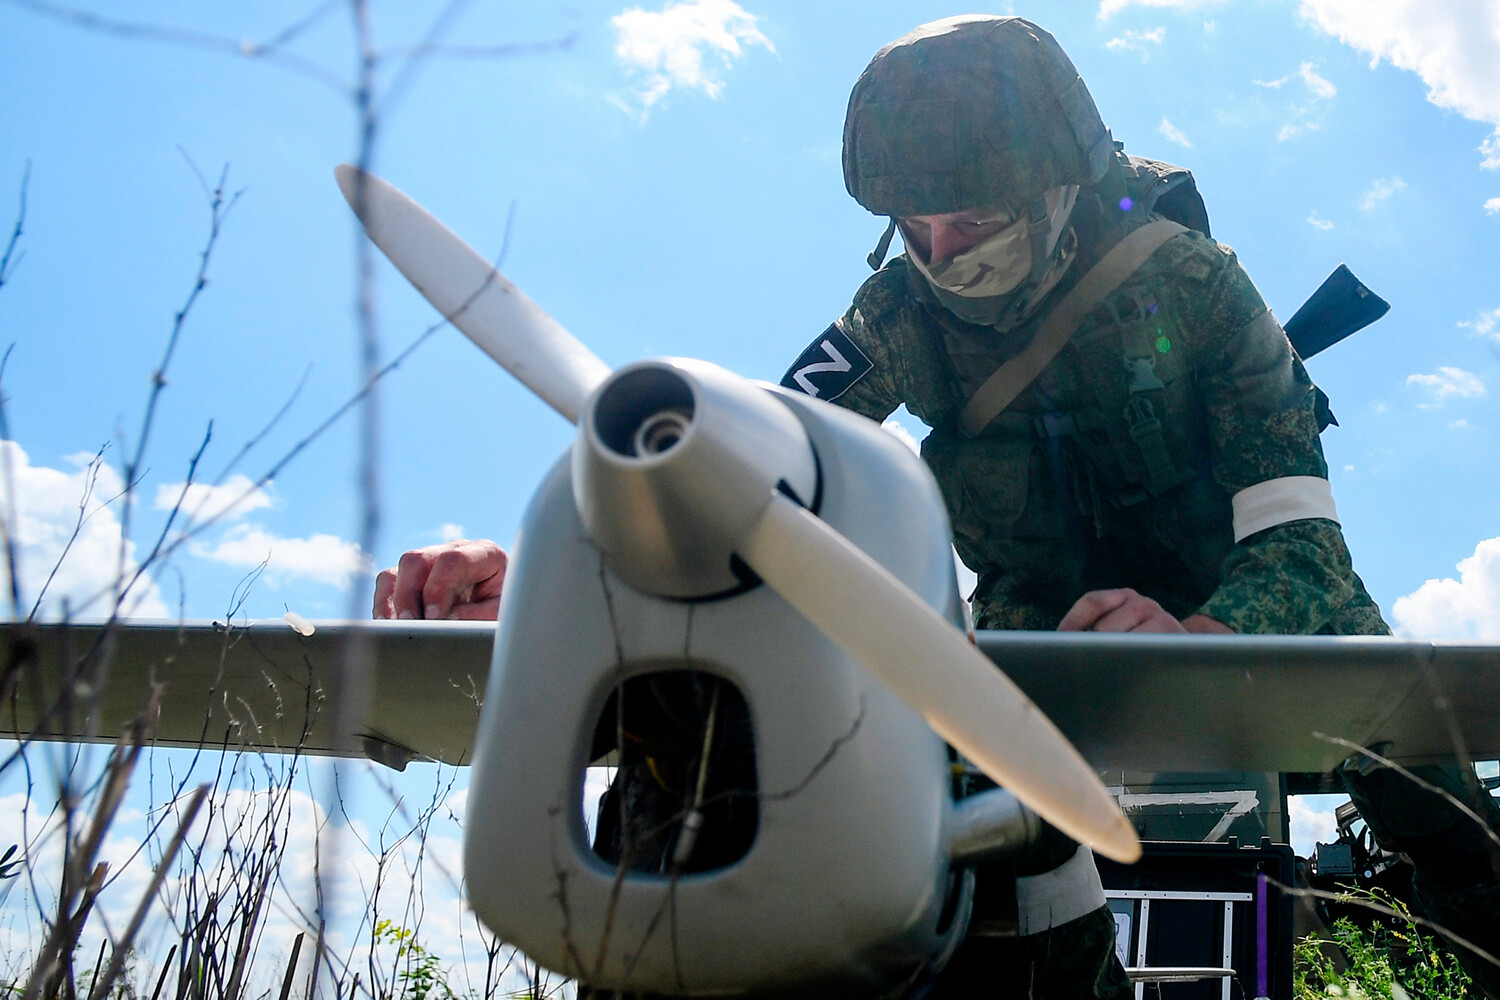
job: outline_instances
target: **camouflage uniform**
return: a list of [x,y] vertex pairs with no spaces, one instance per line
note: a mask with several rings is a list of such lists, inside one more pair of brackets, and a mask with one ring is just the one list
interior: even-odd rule
[[[1089,590],[1131,586],[1180,619],[1201,612],[1242,632],[1382,634],[1386,626],[1356,575],[1336,522],[1305,519],[1269,528],[1235,544],[1230,498],[1241,489],[1285,476],[1326,477],[1314,387],[1232,252],[1191,230],[1173,238],[1089,315],[1063,350],[985,431],[969,439],[959,427],[958,414],[980,383],[1030,339],[1046,311],[1007,331],[970,326],[935,305],[903,255],[866,281],[848,310],[817,343],[832,337],[837,351],[869,370],[848,386],[834,386],[833,401],[878,421],[902,404],[933,429],[921,448],[947,499],[956,548],[981,581],[972,601],[978,628],[1053,629],[1076,600]],[[983,996],[998,978],[1030,982],[1040,998],[1128,997],[1132,992],[1113,954],[1112,919],[1102,910],[1042,933],[1016,939],[970,940],[938,985],[943,997]],[[1075,213],[1081,256],[1052,295],[1060,297],[1132,224],[1090,197]],[[1068,853],[1053,846],[1016,860],[1022,875],[1045,869]],[[783,383],[798,388],[796,365]]]
[[[1318,434],[1332,415],[1232,251],[1208,238],[1206,221],[1173,237],[1093,307],[1041,374],[980,432],[965,434],[959,415],[980,385],[1030,341],[1050,310],[1121,238],[1154,219],[1125,187],[1139,165],[1119,153],[1071,63],[1048,33],[1018,18],[961,18],[922,26],[877,54],[852,94],[844,141],[845,184],[865,208],[893,218],[961,212],[1003,200],[1038,220],[1043,189],[1069,183],[1082,186],[1070,219],[1076,257],[1050,292],[1033,244],[1034,315],[1017,309],[996,325],[973,325],[954,313],[961,304],[901,255],[864,282],[850,307],[791,368],[782,382],[880,421],[902,405],[933,429],[921,448],[947,500],[957,551],[980,578],[972,603],[979,628],[1051,629],[1088,590],[1133,587],[1179,619],[1201,613],[1241,633],[1386,634],[1389,630],[1357,575],[1335,518]],[[1055,998],[1124,998],[1133,993],[1114,954],[1112,919],[1102,907],[1008,940],[970,937],[936,985],[936,997],[1020,995]],[[1434,917],[1458,919],[1460,932],[1487,946],[1497,934],[1493,890],[1473,877],[1483,832],[1445,816],[1431,798],[1396,793],[1387,772],[1345,775],[1378,836],[1416,851],[1418,897]],[[976,918],[986,915],[985,886],[1063,870],[1073,845],[1051,829],[1036,846],[982,874]],[[1298,496],[1321,490],[1327,502],[1300,503],[1252,531],[1237,531],[1237,493],[1282,481]],[[1428,780],[1462,789],[1457,768],[1432,768]],[[1457,867],[1435,859],[1460,844]]]
[[[903,255],[868,280],[834,330],[870,362],[869,371],[833,401],[880,421],[901,404],[934,429],[921,448],[946,497],[959,555],[981,578],[973,603],[980,628],[1052,629],[1083,592],[1130,585],[1180,618],[1200,612],[1244,633],[1383,633],[1388,631],[1355,573],[1337,523],[1323,519],[1300,520],[1268,528],[1235,544],[1230,498],[1247,487],[1285,477],[1326,477],[1314,388],[1283,334],[1231,251],[1192,231],[1168,241],[1140,270],[1093,310],[1059,356],[981,435],[967,439],[956,417],[979,384],[1029,340],[1043,314],[1004,333],[963,323],[927,303]],[[1098,204],[1077,226],[1105,225]],[[1075,280],[1088,266],[1082,259],[1072,267]]]

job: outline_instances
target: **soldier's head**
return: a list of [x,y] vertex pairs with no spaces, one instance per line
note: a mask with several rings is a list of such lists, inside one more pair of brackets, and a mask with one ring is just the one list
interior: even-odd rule
[[1079,188],[1102,180],[1115,154],[1112,139],[1074,65],[1049,33],[1022,18],[969,15],[924,24],[881,50],[862,74],[851,95],[843,136],[843,167],[847,189],[867,210],[899,221],[910,256],[944,306],[970,321],[990,323],[1028,301],[1038,302],[1072,258],[1066,221]]

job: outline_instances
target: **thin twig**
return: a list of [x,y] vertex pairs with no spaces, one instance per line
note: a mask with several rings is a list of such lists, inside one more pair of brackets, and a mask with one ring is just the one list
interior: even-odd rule
[[0,534],[3,538],[8,579],[8,594],[12,618],[18,618],[21,601],[19,585],[19,561],[14,528],[19,525],[19,512],[17,507],[13,455],[9,443],[11,439],[4,392],[4,375],[14,347],[13,343],[8,346],[0,363],[0,473],[4,478],[4,509],[0,513]]
[[[450,0],[431,22],[421,41],[416,45],[400,51],[402,62],[394,78],[381,95],[378,109],[373,112],[378,115],[388,114],[397,106],[415,76],[421,62],[438,47],[442,38],[472,0]],[[377,61],[382,61],[393,53],[386,51],[375,56]]]
[[24,168],[20,187],[18,213],[12,231],[4,252],[0,257],[0,287],[3,287],[24,255],[13,257],[24,230],[31,163],[28,159]]
[[1476,824],[1496,847],[1500,847],[1500,834],[1490,829],[1489,823],[1470,806],[1443,789],[1423,779],[1410,770],[1371,749],[1351,741],[1319,732],[1313,732],[1314,737],[1358,754],[1378,764],[1392,769],[1418,786],[1450,803]]
[[[59,555],[54,561],[47,577],[40,588],[27,616],[28,622],[36,619],[46,594],[91,514],[89,506],[101,471],[106,445],[99,448],[92,457],[86,469],[83,493],[78,502],[78,515],[69,536]],[[84,602],[85,607],[95,599],[91,597]],[[115,589],[117,582],[111,582],[110,589]]]
[[314,61],[282,51],[284,47],[340,4],[340,0],[326,0],[309,14],[280,33],[271,42],[261,43],[198,31],[115,19],[85,9],[43,0],[5,0],[10,4],[85,31],[128,40],[158,42],[181,47],[201,49],[254,60],[258,59],[273,63],[317,81],[345,97],[348,93],[348,85],[334,73]]
[[117,944],[102,978],[95,981],[88,1000],[105,1000],[114,981],[122,969],[125,957],[129,952],[150,905],[183,843],[187,831],[194,821],[210,786],[202,784],[196,790],[177,829],[166,850],[162,862],[158,865],[148,888],[143,894],[123,936]]
[[1384,916],[1407,921],[1440,935],[1445,939],[1468,950],[1481,959],[1500,968],[1500,959],[1483,948],[1440,924],[1411,912],[1404,912],[1363,897],[1353,898],[1349,894],[1284,884],[1269,876],[1265,876],[1267,883],[1282,892],[1291,896],[1320,899],[1354,905]]
[[167,384],[167,374],[187,319],[199,296],[208,283],[207,270],[224,222],[238,200],[239,192],[229,197],[226,205],[225,190],[229,168],[226,164],[221,173],[218,185],[210,194],[210,226],[208,238],[199,255],[199,266],[186,301],[176,313],[162,358],[154,373],[134,451],[127,459],[123,467],[126,494],[121,517],[122,543],[120,557],[122,563],[119,576],[124,577],[123,563],[126,557],[125,540],[129,538],[133,503],[133,491],[138,485],[145,453],[150,443],[151,433],[160,396]]

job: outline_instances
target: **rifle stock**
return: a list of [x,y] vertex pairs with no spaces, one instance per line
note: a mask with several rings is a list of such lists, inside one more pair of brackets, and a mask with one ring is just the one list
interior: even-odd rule
[[1284,329],[1299,357],[1306,360],[1382,317],[1390,308],[1389,304],[1371,291],[1342,262],[1284,325]]

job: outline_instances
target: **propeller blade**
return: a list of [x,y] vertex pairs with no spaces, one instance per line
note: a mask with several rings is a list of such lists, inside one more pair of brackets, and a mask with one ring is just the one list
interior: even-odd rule
[[479,347],[575,425],[586,397],[610,372],[610,368],[448,228],[394,186],[354,166],[341,163],[335,171],[340,190],[361,221],[370,239],[439,312]]
[[1088,764],[1032,701],[957,629],[875,561],[816,516],[777,493],[766,511],[737,546],[738,553],[771,588],[874,674],[964,756],[1056,827],[1107,857],[1126,863],[1138,859],[1142,851],[1134,830]]

